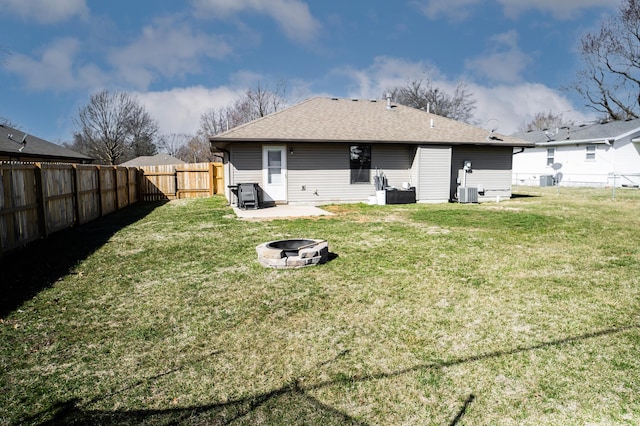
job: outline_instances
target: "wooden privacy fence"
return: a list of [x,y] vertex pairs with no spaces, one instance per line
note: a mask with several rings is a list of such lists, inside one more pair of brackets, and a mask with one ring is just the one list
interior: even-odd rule
[[144,166],[140,167],[143,173],[141,189],[141,199],[145,201],[153,201],[167,199],[175,199],[205,197],[224,192],[223,163],[188,163],[184,164],[151,166]]
[[223,168],[221,163],[202,163],[146,167],[127,167],[69,164],[35,163],[0,163],[0,254],[38,239],[47,237],[51,233],[70,227],[83,224],[128,206],[140,200],[149,201],[183,198],[204,197],[223,192]]
[[43,238],[54,232],[73,226],[82,224],[127,206],[138,201],[139,170],[135,168],[108,166],[36,163],[0,163],[0,254],[38,239]]

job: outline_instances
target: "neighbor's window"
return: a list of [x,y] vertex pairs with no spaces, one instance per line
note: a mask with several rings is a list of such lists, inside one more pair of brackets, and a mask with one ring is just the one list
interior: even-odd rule
[[549,166],[554,164],[554,162],[555,148],[547,148],[547,163],[545,163]]
[[586,160],[591,160],[591,161],[595,160],[596,156],[596,145],[587,145],[586,148]]
[[350,159],[351,181],[352,184],[357,183],[370,183],[371,153],[371,145],[350,145]]

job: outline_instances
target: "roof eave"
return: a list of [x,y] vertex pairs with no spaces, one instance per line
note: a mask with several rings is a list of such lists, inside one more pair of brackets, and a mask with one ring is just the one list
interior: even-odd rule
[[550,146],[576,145],[583,144],[598,144],[611,145],[615,140],[615,138],[594,138],[596,139],[567,140],[560,141],[556,141],[540,142],[534,144],[539,147]]
[[359,140],[355,139],[300,139],[264,138],[224,138],[212,137],[208,140],[216,147],[226,148],[230,143],[272,143],[276,144],[291,143],[367,143],[388,144],[399,145],[397,144],[418,145],[466,145],[489,146],[522,147],[534,147],[535,144],[527,142],[483,141],[448,141],[426,140],[415,140],[411,141],[403,140],[379,140],[363,139]]

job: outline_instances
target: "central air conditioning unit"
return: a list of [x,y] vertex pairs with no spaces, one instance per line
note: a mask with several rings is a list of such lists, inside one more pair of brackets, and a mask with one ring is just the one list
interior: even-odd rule
[[459,203],[478,203],[478,191],[477,187],[458,187],[458,199]]

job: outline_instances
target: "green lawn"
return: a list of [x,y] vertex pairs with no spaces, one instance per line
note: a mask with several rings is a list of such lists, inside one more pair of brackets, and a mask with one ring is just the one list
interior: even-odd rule
[[[0,313],[0,424],[203,424],[442,425],[639,424],[640,418],[640,190],[610,190],[516,187],[517,197],[500,203],[373,206],[363,204],[326,206],[335,216],[293,220],[239,221],[221,197],[157,204],[140,204],[80,228],[57,234],[0,260],[3,298]],[[327,238],[332,259],[322,266],[288,270],[265,269],[257,261],[255,247],[262,242],[286,238]]]

